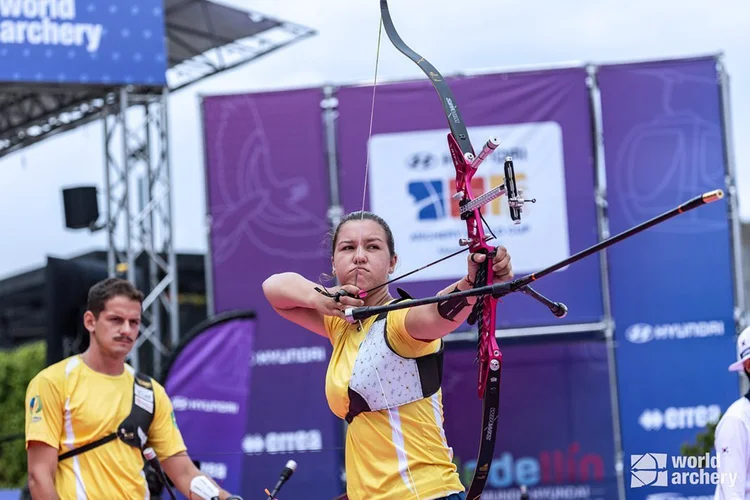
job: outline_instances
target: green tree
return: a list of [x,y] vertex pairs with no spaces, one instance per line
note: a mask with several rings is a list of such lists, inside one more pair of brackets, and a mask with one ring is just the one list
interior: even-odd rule
[[17,439],[0,442],[0,488],[22,488],[27,479],[27,467],[24,436],[25,428],[25,398],[26,388],[31,379],[45,367],[46,357],[46,346],[44,342],[31,343],[12,350],[0,351],[0,438],[18,435]]
[[[699,432],[694,443],[684,443],[681,447],[681,454],[685,456],[705,456],[706,453],[711,453],[714,451],[715,431],[719,421],[708,424],[703,432]],[[719,419],[723,416],[723,412],[719,418]]]

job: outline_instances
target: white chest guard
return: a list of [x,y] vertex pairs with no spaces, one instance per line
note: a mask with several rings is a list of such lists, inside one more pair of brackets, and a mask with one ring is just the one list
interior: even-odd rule
[[387,314],[382,314],[377,317],[360,346],[353,368],[348,390],[350,401],[349,411],[345,419],[350,423],[354,417],[364,411],[374,411],[398,407],[433,395],[440,388],[442,380],[444,345],[442,341],[439,350],[432,354],[417,358],[405,358],[397,354],[389,344],[386,336]]

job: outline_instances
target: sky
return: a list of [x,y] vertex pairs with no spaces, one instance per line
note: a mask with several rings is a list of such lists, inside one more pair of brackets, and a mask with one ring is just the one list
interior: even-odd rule
[[[397,29],[407,44],[426,57],[444,75],[498,69],[672,58],[721,53],[731,78],[732,124],[741,220],[750,221],[750,141],[739,139],[750,136],[750,36],[742,34],[750,17],[750,3],[745,0],[718,0],[711,5],[704,0],[632,0],[628,2],[533,0],[465,0],[437,10],[435,0],[390,0],[390,10]],[[206,252],[204,170],[200,115],[200,96],[311,87],[329,84],[373,83],[378,42],[379,2],[372,0],[225,0],[218,2],[315,28],[318,34],[231,71],[209,78],[169,97],[170,141],[176,251],[181,252]],[[104,187],[103,136],[102,122],[95,122],[0,159],[0,279],[43,265],[48,255],[66,258],[107,246],[105,233],[65,230],[61,188],[85,183]],[[425,78],[419,67],[395,50],[383,32],[380,46],[378,80]],[[61,162],[64,154],[74,154],[75,162]],[[100,197],[100,211],[106,208]]]

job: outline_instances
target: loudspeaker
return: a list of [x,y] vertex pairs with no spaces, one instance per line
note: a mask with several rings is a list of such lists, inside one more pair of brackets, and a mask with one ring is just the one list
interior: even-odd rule
[[48,257],[45,273],[47,324],[47,366],[72,355],[84,352],[89,346],[89,334],[83,324],[83,315],[86,310],[89,289],[96,283],[108,277],[107,263],[92,260],[78,261]]
[[79,187],[63,189],[63,197],[66,227],[72,229],[80,229],[92,227],[99,217],[99,213],[97,197],[97,188],[94,186],[83,186]]

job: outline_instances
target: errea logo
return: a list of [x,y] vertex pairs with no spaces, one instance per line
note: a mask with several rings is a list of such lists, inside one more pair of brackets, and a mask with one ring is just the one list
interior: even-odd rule
[[647,431],[658,431],[662,429],[670,430],[674,430],[698,428],[703,428],[709,424],[718,422],[721,415],[721,410],[720,405],[701,405],[693,407],[670,407],[663,410],[657,409],[647,409],[643,411],[638,420],[641,427]]
[[725,332],[725,325],[723,321],[699,321],[697,322],[674,323],[660,324],[635,323],[629,326],[624,333],[625,338],[631,343],[642,344],[650,342],[654,340],[677,340],[691,338],[698,338],[714,336],[722,336]]
[[247,454],[309,452],[318,451],[322,451],[322,432],[317,429],[311,429],[309,430],[301,430],[286,432],[271,432],[264,434],[249,434],[244,437],[241,444],[243,452]]

